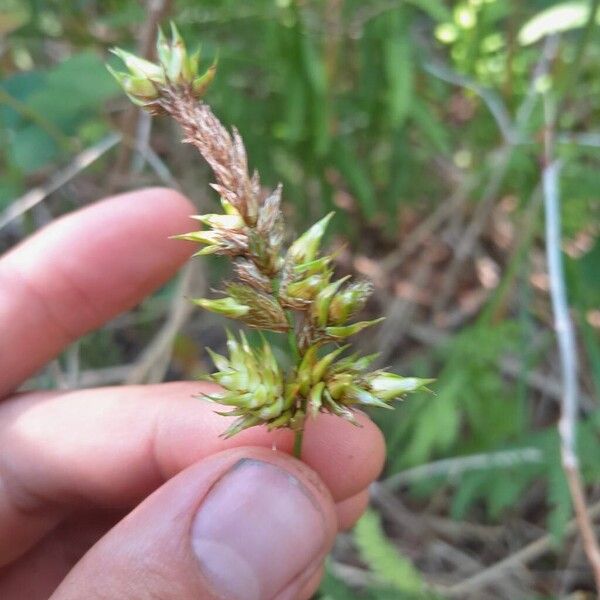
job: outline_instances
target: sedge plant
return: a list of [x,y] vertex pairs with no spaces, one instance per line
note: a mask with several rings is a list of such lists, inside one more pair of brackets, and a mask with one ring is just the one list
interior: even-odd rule
[[250,175],[244,144],[237,130],[227,131],[202,98],[217,72],[215,62],[202,74],[199,70],[200,52],[189,53],[176,27],[172,24],[170,40],[160,30],[157,43],[157,62],[153,63],[120,49],[112,51],[125,63],[127,73],[109,69],[132,101],[152,115],[168,115],[178,123],[184,132],[184,141],[195,146],[213,170],[216,180],[212,185],[220,197],[222,213],[192,216],[204,227],[175,237],[200,244],[201,248],[194,256],[216,254],[228,256],[232,261],[236,278],[225,285],[221,298],[199,298],[192,301],[204,309],[241,322],[251,328],[287,335],[294,366],[287,372],[279,365],[269,344],[264,338],[258,348],[252,348],[242,330],[237,336],[227,332],[228,357],[209,351],[217,370],[208,379],[220,386],[220,391],[202,395],[207,400],[230,408],[224,414],[237,417],[223,435],[228,438],[249,427],[265,425],[270,429],[291,428],[295,433],[294,454],[300,458],[305,420],[322,412],[332,413],[355,424],[353,409],[360,406],[390,408],[390,402],[423,388],[432,380],[400,376],[383,369],[368,371],[376,355],[360,356],[351,352],[347,338],[383,320],[353,321],[353,317],[362,309],[373,290],[370,283],[334,277],[333,256],[319,252],[321,242],[333,213],[327,215],[285,248],[286,232],[281,206],[282,185],[264,193],[257,171]]

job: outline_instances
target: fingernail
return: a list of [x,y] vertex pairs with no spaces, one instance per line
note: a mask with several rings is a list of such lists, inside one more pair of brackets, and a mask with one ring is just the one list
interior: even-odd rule
[[318,503],[309,490],[296,478],[284,470],[269,463],[251,459],[244,459],[238,463],[219,480],[205,498],[194,519],[192,530],[192,545],[205,576],[217,595],[228,600],[264,600],[273,597],[309,567],[322,551],[325,541],[325,520]]

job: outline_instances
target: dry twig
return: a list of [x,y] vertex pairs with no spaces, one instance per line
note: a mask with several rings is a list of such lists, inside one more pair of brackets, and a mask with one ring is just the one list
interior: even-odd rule
[[[473,576],[444,590],[444,594],[449,598],[458,598],[462,599],[488,585],[492,584],[512,570],[520,567],[524,564],[534,561],[553,549],[555,544],[552,534],[546,534],[523,548]],[[600,516],[600,501],[589,507],[588,514],[591,520]],[[578,527],[576,519],[570,521],[565,529],[565,536],[571,536],[577,531]]]
[[202,292],[205,285],[203,270],[194,263],[188,263],[182,271],[180,280],[176,289],[173,294],[173,300],[166,321],[150,343],[146,347],[133,368],[128,372],[125,382],[127,384],[154,383],[162,381],[167,370],[171,355],[172,346],[176,336],[192,313],[194,308],[187,298]]
[[451,479],[459,476],[468,471],[495,468],[509,468],[517,464],[538,464],[543,462],[543,453],[538,449],[533,447],[462,456],[444,459],[405,470],[389,477],[384,483],[385,487],[391,490],[425,479],[443,476]]
[[38,204],[80,173],[121,141],[121,136],[116,133],[111,133],[94,145],[77,154],[68,166],[54,175],[47,183],[40,187],[34,188],[19,198],[10,203],[8,207],[0,216],[0,229]]
[[[483,193],[483,197],[478,204],[473,217],[462,236],[458,247],[443,279],[440,293],[436,299],[434,307],[435,312],[443,310],[455,290],[464,261],[470,255],[487,223],[490,213],[509,168],[512,157],[518,144],[523,142],[526,127],[537,100],[536,88],[535,84],[539,77],[547,73],[550,63],[557,51],[558,46],[551,36],[544,47],[541,57],[533,72],[530,91],[518,108],[514,122],[510,123],[505,111],[501,113],[502,117],[498,119],[496,112],[492,110],[500,130],[504,136],[504,142],[496,156],[496,167]],[[453,84],[461,81],[460,76],[454,77]],[[436,70],[431,72],[435,75],[441,76]]]
[[561,237],[559,183],[559,164],[554,157],[554,144],[553,133],[555,121],[554,106],[547,95],[544,103],[546,128],[544,138],[544,158],[542,174],[545,220],[545,237],[551,300],[559,352],[563,390],[561,406],[561,416],[558,424],[563,468],[567,479],[577,521],[585,551],[594,573],[597,592],[600,593],[600,551],[585,501],[585,493],[581,477],[576,449],[576,426],[578,414],[577,352],[574,327],[569,313],[561,252]]
[[446,200],[441,202],[436,209],[407,235],[400,246],[388,254],[381,262],[382,269],[387,273],[399,267],[425,240],[429,239],[447,220],[454,212],[459,210],[461,206],[465,204],[469,196],[472,192],[477,182],[477,177],[470,177]]

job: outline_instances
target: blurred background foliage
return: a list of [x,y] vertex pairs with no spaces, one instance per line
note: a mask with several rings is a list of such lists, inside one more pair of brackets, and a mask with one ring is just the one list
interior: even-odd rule
[[[205,62],[219,56],[219,75],[207,98],[224,122],[240,128],[252,163],[268,186],[283,181],[289,221],[299,230],[333,207],[337,212],[331,244],[339,246],[338,269],[373,279],[377,292],[368,310],[389,316],[386,326],[359,344],[382,352],[380,361],[404,373],[438,377],[435,395],[412,398],[391,414],[376,416],[388,441],[388,464],[383,479],[373,488],[373,506],[351,535],[341,535],[321,591],[321,598],[552,598],[591,588],[590,570],[572,532],[569,493],[561,468],[556,427],[561,389],[545,266],[540,186],[543,135],[551,127],[561,168],[563,243],[569,299],[578,334],[581,407],[579,450],[590,503],[600,500],[600,410],[600,247],[598,243],[600,183],[600,43],[598,1],[502,0],[253,0],[183,0],[141,3],[136,0],[1,0],[0,5],[0,133],[1,137],[0,248],[6,249],[48,221],[111,193],[146,185],[177,185],[201,206],[215,202],[207,188],[208,171],[191,150],[178,144],[178,134],[170,122],[150,122],[131,110],[103,66],[113,45],[149,52],[157,21],[173,17],[188,41],[201,43]],[[222,344],[219,321],[181,306],[182,291],[223,278],[221,263],[209,272],[189,271],[136,309],[83,340],[37,379],[36,385],[91,385],[195,376],[210,367],[203,346]],[[543,550],[495,573],[494,565],[543,538]],[[556,121],[544,117],[544,97],[558,106]],[[481,583],[476,574],[491,571]]]

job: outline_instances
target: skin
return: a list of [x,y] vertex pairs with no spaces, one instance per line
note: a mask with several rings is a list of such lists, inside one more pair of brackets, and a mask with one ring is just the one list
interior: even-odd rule
[[[289,456],[293,442],[290,432],[253,428],[227,441],[218,437],[230,421],[215,414],[213,406],[193,398],[206,384],[188,382],[56,392],[14,392],[24,381],[78,338],[132,307],[172,277],[194,250],[190,244],[168,240],[169,236],[188,230],[193,207],[184,197],[168,189],[151,188],[111,198],[57,220],[0,258],[0,506],[0,597],[5,600],[87,598],[215,598],[194,560],[189,545],[188,522],[214,479],[243,457],[266,461],[285,469],[312,491],[325,518],[326,546],[309,572],[274,597],[310,598],[321,578],[320,564],[337,531],[352,526],[363,512],[368,499],[367,488],[383,468],[384,448],[381,433],[365,415],[358,415],[363,427],[357,428],[339,419],[324,415],[309,424],[305,437],[302,463]],[[176,505],[183,516],[176,527],[164,524]]]

